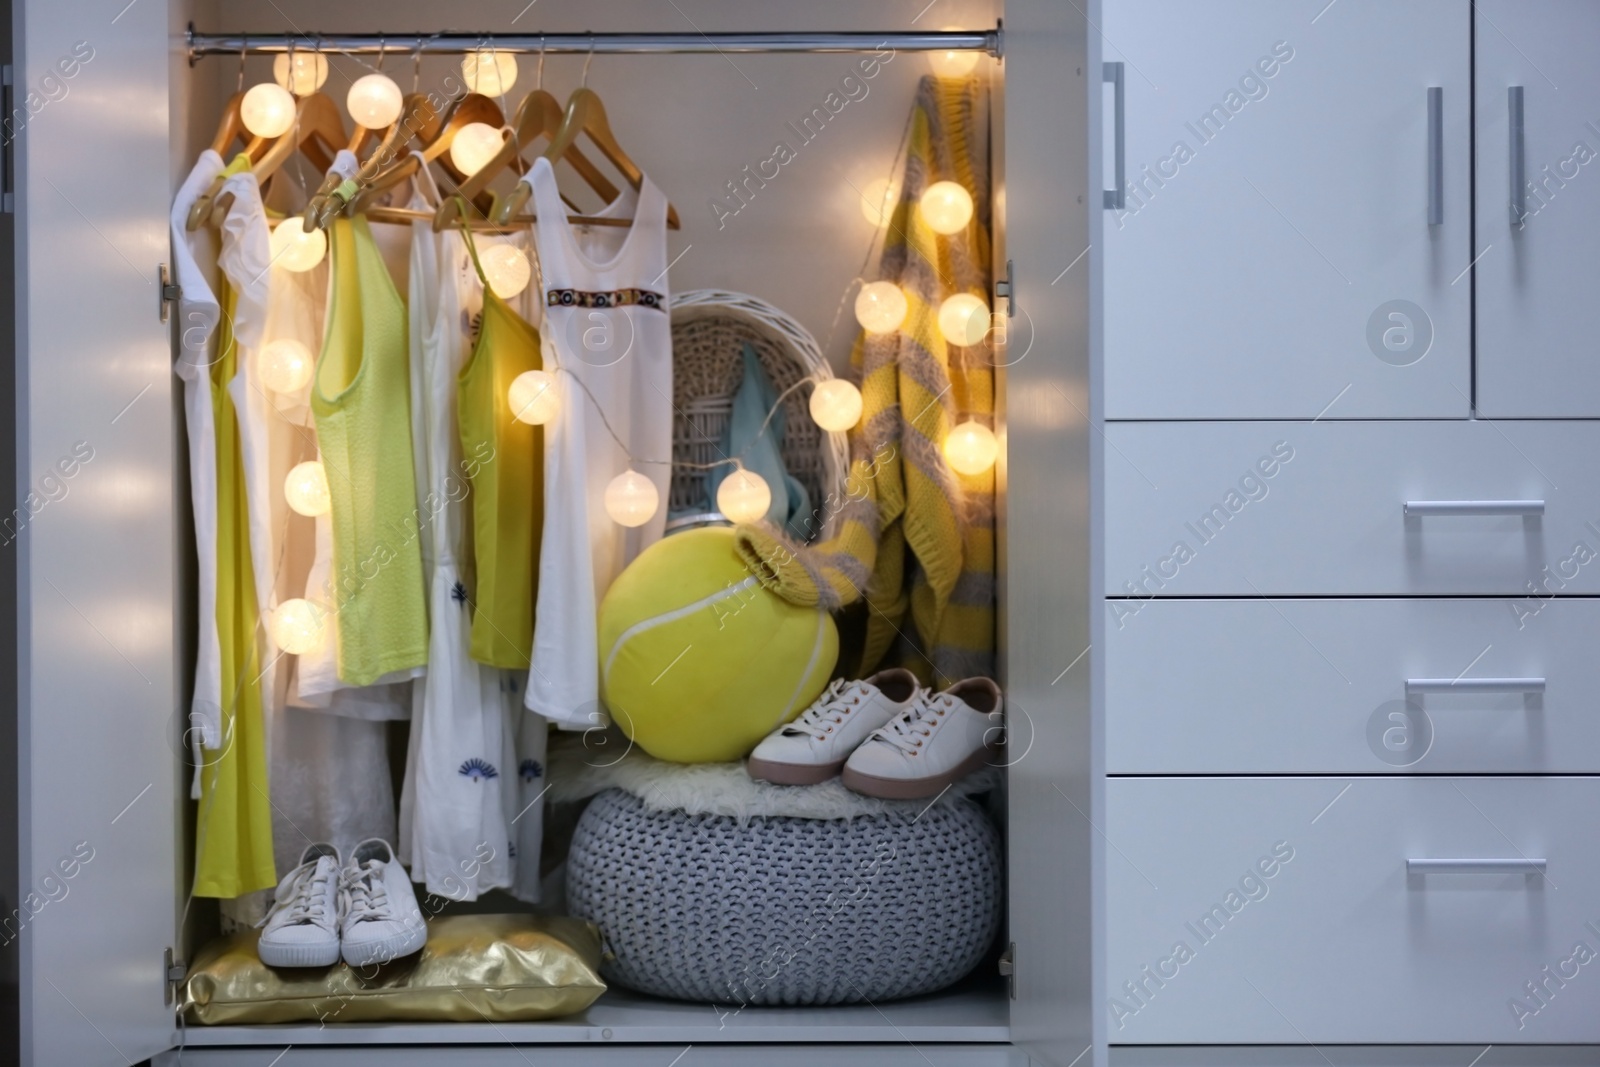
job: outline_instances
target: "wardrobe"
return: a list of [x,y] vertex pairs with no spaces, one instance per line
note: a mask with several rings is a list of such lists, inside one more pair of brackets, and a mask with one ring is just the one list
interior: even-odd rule
[[[18,300],[15,489],[22,495],[67,456],[78,472],[10,546],[19,574],[20,887],[35,887],[81,842],[93,855],[7,947],[19,971],[24,1059],[50,1065],[312,1063],[364,1064],[697,1064],[788,1063],[959,1064],[1072,1063],[1090,1044],[1095,785],[1091,772],[1087,670],[1050,684],[1089,641],[1088,433],[1088,270],[1052,282],[1090,226],[1089,93],[1098,91],[1083,14],[1046,0],[876,4],[756,5],[728,0],[537,4],[154,0],[105,5],[25,1],[15,4],[12,102],[43,101],[14,142]],[[1004,804],[1010,850],[1007,975],[993,965],[951,993],[898,1004],[740,1011],[611,992],[582,1016],[545,1023],[179,1028],[173,1016],[173,991],[197,945],[195,908],[184,908],[193,859],[183,733],[193,649],[192,571],[180,389],[171,367],[183,328],[164,290],[171,194],[216,126],[217,108],[237,87],[239,56],[189,54],[188,27],[199,33],[296,40],[382,35],[381,67],[409,92],[414,74],[426,90],[459,69],[459,55],[414,56],[417,39],[441,30],[520,36],[522,80],[533,87],[541,34],[577,36],[547,41],[542,84],[563,96],[584,81],[601,93],[630,151],[675,202],[685,225],[673,238],[672,286],[737,285],[796,314],[842,367],[855,323],[829,326],[869,247],[859,189],[890,172],[931,41],[916,36],[957,27],[1004,57],[988,61],[993,176],[1009,190],[996,202],[997,278],[1011,260],[1012,336],[1026,335],[1031,353],[1006,371],[1022,420],[1011,427],[1009,473],[1026,508],[1007,515],[1009,572],[1035,575],[1006,594],[1007,685],[1032,738],[1019,745]],[[894,59],[770,180],[730,215],[728,189],[885,41]],[[245,85],[270,79],[271,54],[245,55]],[[1028,217],[1021,240],[1006,238],[1007,211]],[[583,35],[638,34],[637,49]]]

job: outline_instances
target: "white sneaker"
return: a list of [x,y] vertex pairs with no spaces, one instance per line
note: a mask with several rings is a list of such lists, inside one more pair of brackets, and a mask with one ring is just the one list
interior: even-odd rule
[[375,837],[357,845],[343,873],[341,882],[342,926],[342,955],[348,964],[358,967],[384,963],[420,950],[427,941],[426,923],[418,907],[409,875],[396,860],[388,843]]
[[786,785],[802,785],[820,783],[837,775],[851,752],[871,734],[911,706],[919,691],[917,679],[910,671],[896,668],[880,671],[867,679],[854,682],[836,678],[800,717],[774,731],[755,748],[745,766],[752,779]]
[[843,784],[857,793],[884,799],[915,799],[936,796],[954,782],[984,765],[1002,746],[1002,699],[998,685],[985,677],[964,680],[939,693],[922,692],[919,700],[885,727],[878,730],[849,756],[842,774]]
[[264,928],[258,943],[258,955],[262,962],[273,967],[327,967],[340,959],[339,912],[339,884],[340,856],[331,844],[317,843],[306,848],[299,865],[286,875],[277,888],[273,905],[259,925]]

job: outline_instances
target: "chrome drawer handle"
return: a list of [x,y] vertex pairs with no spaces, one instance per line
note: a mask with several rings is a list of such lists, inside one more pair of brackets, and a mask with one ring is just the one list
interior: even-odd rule
[[1533,516],[1544,514],[1545,500],[1425,500],[1404,502],[1404,514],[1410,516],[1516,515]]
[[1436,678],[1411,678],[1406,680],[1405,686],[1408,693],[1434,693],[1457,692],[1486,693],[1543,693],[1546,687],[1546,679],[1542,677],[1475,677],[1458,679]]
[[1516,858],[1459,859],[1443,858],[1407,858],[1407,874],[1505,874],[1509,873],[1544,874],[1548,860],[1541,858]]

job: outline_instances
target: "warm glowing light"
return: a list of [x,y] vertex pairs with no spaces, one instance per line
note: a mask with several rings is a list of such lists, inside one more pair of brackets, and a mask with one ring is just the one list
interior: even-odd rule
[[513,379],[508,391],[508,399],[513,416],[520,421],[532,425],[542,425],[552,421],[559,409],[554,376],[542,370],[531,370],[522,373]]
[[868,183],[862,191],[860,205],[863,216],[867,221],[875,226],[883,225],[892,217],[896,199],[894,185],[890,178],[878,178]]
[[855,316],[863,328],[872,333],[888,333],[897,330],[904,321],[909,309],[907,298],[898,285],[889,281],[877,281],[863,285],[855,301]]
[[976,422],[970,421],[960,424],[950,431],[943,446],[944,455],[951,468],[964,475],[976,475],[985,472],[995,464],[998,454],[998,442],[994,434],[988,427]]
[[851,382],[841,379],[827,379],[817,382],[809,400],[809,411],[816,424],[825,431],[840,432],[854,428],[859,421],[863,410],[863,398],[858,388]]
[[651,519],[659,506],[659,492],[651,481],[636,471],[629,469],[609,482],[604,494],[604,506],[609,516],[620,525],[631,528],[641,526]]
[[265,138],[275,138],[284,134],[293,126],[296,115],[294,99],[287,90],[277,84],[263,83],[254,86],[246,92],[241,104],[241,122],[252,135]]
[[518,248],[509,244],[498,244],[486,248],[479,257],[489,288],[503,300],[512,298],[523,291],[531,280],[531,265],[527,256]]
[[359,78],[351,85],[346,102],[350,115],[357,125],[367,129],[381,129],[389,127],[398,121],[403,107],[403,97],[399,87],[389,76],[379,73],[372,73]]
[[292,338],[280,338],[263,345],[256,358],[256,367],[258,376],[268,389],[281,394],[295,394],[305,387],[311,379],[314,367],[314,360],[307,346]]
[[936,233],[950,235],[961,231],[969,222],[973,214],[974,207],[971,195],[964,187],[954,181],[939,181],[928,187],[920,199],[920,207],[923,218]]
[[292,468],[285,479],[284,491],[289,507],[300,515],[314,517],[327,513],[331,507],[328,482],[323,464],[319,461],[305,461]]
[[493,49],[481,49],[463,57],[461,65],[464,80],[469,90],[489,96],[501,96],[510,91],[517,78],[518,68],[514,55]]
[[979,297],[968,293],[958,293],[943,301],[938,312],[938,323],[941,334],[950,345],[971,346],[981,343],[989,330],[990,321],[988,305]]
[[303,599],[295,598],[284,601],[271,613],[268,628],[274,644],[286,654],[303,655],[320,647],[323,639],[322,613],[314,605]]
[[750,523],[765,517],[772,502],[772,493],[766,481],[759,475],[740,466],[720,483],[716,495],[717,507],[724,517],[735,523]]
[[458,170],[469,176],[481,169],[501,150],[504,138],[500,129],[489,124],[476,122],[466,124],[456,134],[451,143],[450,152],[451,160]]
[[311,270],[323,260],[327,250],[327,236],[322,230],[313,228],[307,232],[302,217],[292,216],[275,225],[271,233],[270,248],[273,265],[298,273]]
[[[972,50],[948,51],[930,52],[928,56],[930,66],[935,73],[941,77],[954,78],[964,77],[975,69],[981,57],[981,53]],[[963,29],[958,26],[947,26],[943,28],[945,32]]]
[[329,69],[327,58],[316,52],[299,51],[292,54],[280,54],[274,59],[273,68],[274,77],[278,85],[296,96],[304,96],[316,92],[327,80]]

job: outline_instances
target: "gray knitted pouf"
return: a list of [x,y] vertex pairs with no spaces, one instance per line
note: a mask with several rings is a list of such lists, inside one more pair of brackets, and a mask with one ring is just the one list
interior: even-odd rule
[[637,991],[676,999],[741,1004],[827,1004],[896,998],[931,992],[961,979],[980,961],[997,933],[1001,912],[1001,852],[997,831],[982,810],[969,799],[934,805],[919,815],[894,813],[833,820],[759,816],[743,824],[731,817],[648,810],[636,796],[611,788],[595,797],[578,822],[568,859],[569,911],[598,925],[615,959],[601,968],[607,980]]

